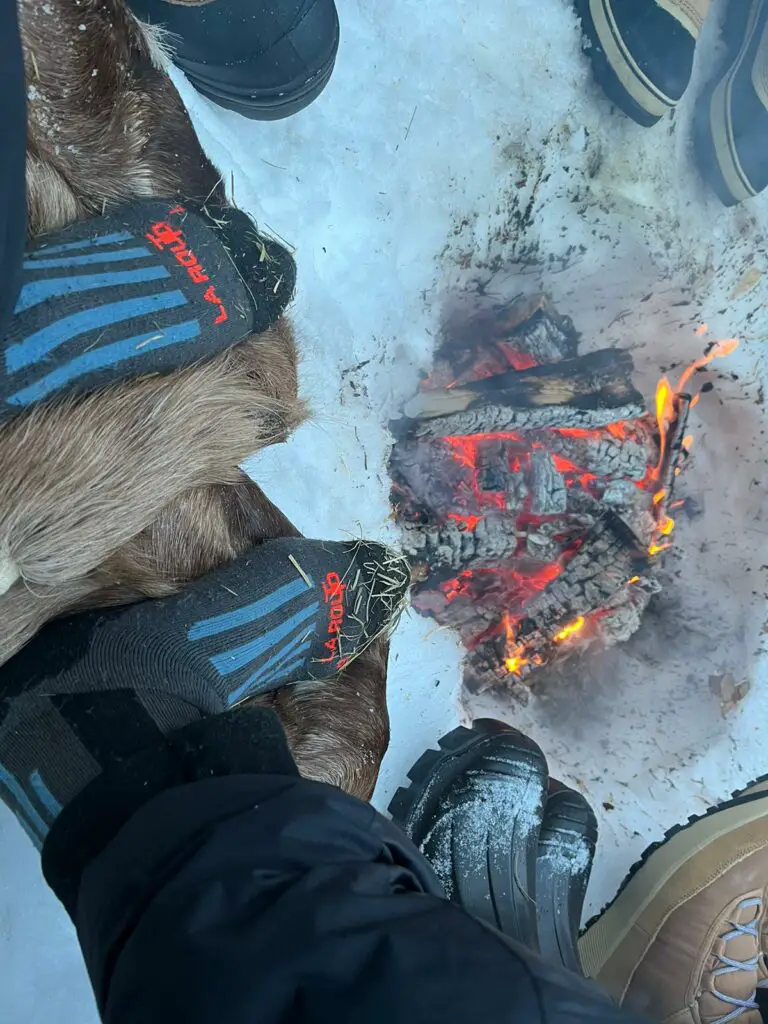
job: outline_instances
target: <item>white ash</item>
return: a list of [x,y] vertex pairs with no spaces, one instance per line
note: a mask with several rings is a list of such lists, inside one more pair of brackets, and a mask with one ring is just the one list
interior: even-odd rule
[[569,460],[585,472],[593,473],[605,480],[622,479],[640,481],[644,479],[649,465],[657,458],[658,451],[649,436],[647,443],[631,438],[622,439],[606,433],[596,438],[573,437],[553,432],[547,439],[547,448],[553,453]]
[[536,516],[558,515],[565,512],[567,508],[567,491],[564,477],[557,469],[552,455],[548,452],[541,449],[536,449],[531,454],[531,484],[532,494],[531,513]]
[[[470,770],[440,803],[435,824],[420,845],[421,851],[430,862],[448,898],[456,898],[456,885],[454,873],[454,849],[460,853],[463,861],[485,866],[487,859],[486,850],[509,847],[513,834],[516,842],[528,842],[541,826],[542,793],[540,776],[517,761],[511,759],[509,763],[519,773],[515,776],[501,775],[487,771]],[[504,759],[494,758],[497,763]]]
[[604,427],[622,420],[636,420],[646,415],[647,409],[638,403],[629,403],[621,407],[585,410],[566,405],[538,406],[532,409],[525,409],[493,404],[489,402],[460,412],[414,421],[413,430],[417,437],[441,437],[525,430],[537,430],[549,427],[592,429]]
[[496,564],[514,553],[517,543],[514,518],[500,514],[489,514],[479,521],[473,530],[466,529],[457,522],[452,521],[441,526],[435,525],[425,526],[403,524],[403,546],[409,557],[427,560],[432,567],[445,566],[457,571],[470,564],[474,567]]

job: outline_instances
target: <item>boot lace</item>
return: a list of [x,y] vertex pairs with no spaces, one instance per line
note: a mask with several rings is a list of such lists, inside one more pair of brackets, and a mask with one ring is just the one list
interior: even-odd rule
[[[716,994],[721,1001],[734,1007],[731,1012],[717,1020],[716,1024],[725,1024],[740,1017],[747,1011],[759,1009],[756,999],[757,988],[746,1001],[721,993],[715,988]],[[757,953],[754,958],[744,961],[736,960],[724,955],[718,955],[718,960],[722,965],[713,971],[714,978],[742,971],[756,972],[761,953]],[[733,924],[733,930],[724,935],[723,939],[726,944],[741,935],[748,935],[756,939],[759,947],[760,936],[759,931],[760,916],[759,912],[754,921],[747,924]],[[748,898],[739,903],[739,910],[760,908],[761,902],[760,898]],[[761,987],[768,987],[768,981],[761,983]]]

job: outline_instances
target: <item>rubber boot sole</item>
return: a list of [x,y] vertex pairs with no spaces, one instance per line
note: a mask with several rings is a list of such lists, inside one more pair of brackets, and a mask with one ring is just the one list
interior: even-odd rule
[[[390,815],[416,845],[420,847],[439,816],[441,801],[469,770],[476,768],[497,777],[509,776],[511,783],[519,778],[519,769],[524,766],[527,775],[537,779],[541,787],[541,816],[549,776],[546,761],[539,747],[522,733],[490,720],[477,720],[471,729],[460,727],[438,740],[439,749],[426,751],[408,773],[411,785],[398,789],[389,806]],[[459,870],[463,898],[455,901],[483,920],[533,949],[538,949],[535,895],[536,860],[538,849],[538,828],[522,837],[517,837],[512,828],[505,858],[498,858],[489,851],[477,860],[483,870],[479,872]]]
[[594,77],[610,101],[641,126],[651,127],[676,106],[678,101],[664,95],[648,78],[639,67],[626,47],[617,29],[611,13],[609,0],[574,0],[574,6],[581,19],[583,31],[590,43],[588,54],[593,66]]
[[334,69],[339,40],[337,35],[335,50],[329,61],[309,79],[288,85],[281,93],[265,92],[260,94],[245,90],[241,93],[226,89],[201,77],[198,71],[185,67],[182,59],[177,62],[197,91],[222,108],[234,111],[250,119],[263,121],[280,120],[291,116],[307,107],[323,92],[331,77]]
[[[664,839],[648,847],[639,861],[633,866],[614,900],[590,923],[579,941],[579,953],[586,976],[600,980],[600,973],[641,918],[643,932],[651,939],[662,925],[667,906],[665,900],[656,899],[674,875],[690,858],[733,830],[764,818],[768,829],[768,793],[761,789],[711,808],[699,816],[692,816],[686,824],[675,826],[667,832]],[[626,977],[625,986],[632,978]]]
[[734,78],[741,68],[755,39],[766,0],[754,4],[745,0],[730,4],[723,30],[723,39],[728,50],[722,65],[697,102],[694,120],[694,147],[699,171],[727,207],[758,195],[741,165],[733,132],[731,109]]

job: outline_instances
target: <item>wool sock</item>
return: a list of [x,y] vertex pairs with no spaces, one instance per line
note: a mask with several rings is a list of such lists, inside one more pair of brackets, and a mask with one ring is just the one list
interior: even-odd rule
[[406,560],[390,549],[370,542],[329,542],[287,538],[268,541],[216,572],[192,583],[180,594],[117,609],[85,613],[51,623],[0,670],[0,793],[36,842],[41,843],[61,809],[112,761],[128,758],[167,735],[202,718],[224,712],[255,695],[300,680],[325,680],[340,670],[384,631],[392,628],[403,605],[410,575]]
[[276,322],[290,300],[296,283],[294,258],[280,244],[259,235],[247,215],[234,208],[219,207],[195,213],[172,201],[146,200],[39,238],[24,256],[22,288],[5,337],[0,342],[0,421],[11,418],[33,404],[60,395],[91,391],[123,379],[153,373],[167,373],[213,355]]

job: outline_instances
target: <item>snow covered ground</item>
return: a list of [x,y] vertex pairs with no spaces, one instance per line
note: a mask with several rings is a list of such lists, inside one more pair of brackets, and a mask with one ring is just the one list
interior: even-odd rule
[[[493,300],[542,287],[575,322],[589,348],[614,344],[633,348],[640,382],[650,399],[660,367],[695,357],[702,347],[694,327],[705,320],[713,337],[740,336],[743,344],[728,364],[740,380],[723,380],[695,414],[696,463],[684,486],[701,500],[705,515],[680,527],[664,608],[626,649],[606,653],[567,691],[534,697],[528,707],[460,703],[460,651],[450,635],[413,614],[404,620],[394,640],[389,679],[392,739],[375,800],[382,809],[414,760],[445,731],[478,712],[503,715],[538,739],[555,773],[587,792],[601,817],[601,842],[589,897],[592,911],[611,896],[635,857],[667,828],[768,770],[768,672],[760,641],[764,624],[768,526],[762,409],[753,399],[766,377],[765,279],[768,196],[728,212],[708,192],[695,171],[689,133],[696,92],[718,56],[717,5],[700,47],[696,80],[678,114],[651,130],[640,129],[613,110],[592,84],[575,17],[567,0],[405,0],[384,5],[367,0],[338,0],[344,34],[337,70],[327,91],[313,107],[285,123],[255,124],[216,109],[180,83],[205,146],[240,205],[297,248],[299,291],[294,311],[303,353],[302,385],[317,414],[288,444],[255,459],[249,470],[306,534],[397,538],[389,518],[386,423],[415,390],[443,321],[478,300],[476,282]],[[7,1024],[90,1024],[97,1019],[72,928],[42,881],[36,858],[20,828],[0,808],[0,1015]],[[708,676],[728,670],[752,686],[742,706],[723,717]]]

